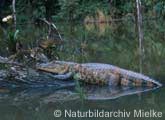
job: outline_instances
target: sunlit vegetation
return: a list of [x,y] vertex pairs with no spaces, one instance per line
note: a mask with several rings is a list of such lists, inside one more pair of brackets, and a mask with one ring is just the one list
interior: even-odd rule
[[[124,1],[122,0],[102,0],[104,1],[96,0],[51,0],[47,1],[39,0],[40,1],[32,0],[24,0],[24,2],[21,0],[16,1],[17,29],[15,30],[19,31],[17,39],[13,36],[17,32],[12,29],[14,25],[11,20],[12,16],[12,6],[11,2],[2,0],[0,11],[1,25],[4,27],[0,27],[0,42],[1,46],[0,48],[2,55],[6,56],[12,53],[16,52],[16,43],[20,41],[24,49],[30,50],[36,47],[41,47],[50,59],[57,59],[74,61],[83,62],[102,62],[114,64],[123,67],[133,69],[137,71],[139,70],[138,63],[139,59],[138,52],[138,39],[136,25],[136,10],[135,1],[129,0]],[[152,1],[148,0],[143,0],[142,5],[143,25],[145,54],[144,57],[144,70],[151,66],[148,64],[153,64],[160,67],[165,56],[165,52],[164,45],[165,47],[164,38],[165,28],[164,24],[165,12],[165,4],[164,0],[156,0]],[[40,21],[41,18],[45,18],[49,21],[54,22],[57,26],[58,30],[62,36],[64,43],[58,41],[54,41],[58,36],[49,37],[49,27]],[[162,68],[158,70],[163,71]],[[53,34],[58,34],[54,32]]]

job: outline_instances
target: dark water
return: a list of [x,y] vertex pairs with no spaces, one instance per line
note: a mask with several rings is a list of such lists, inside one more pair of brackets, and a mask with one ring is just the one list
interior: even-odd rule
[[[160,20],[156,21],[144,21],[144,41],[145,55],[142,65],[139,65],[138,45],[138,41],[135,29],[135,25],[130,21],[124,21],[119,23],[88,25],[85,26],[81,24],[63,24],[59,23],[57,26],[65,42],[62,46],[60,45],[55,48],[53,55],[58,56],[60,60],[64,60],[80,62],[98,62],[112,64],[128,69],[138,72],[141,66],[143,73],[157,80],[158,80],[164,84],[165,72],[165,23]],[[0,96],[0,120],[40,120],[69,119],[64,117],[64,111],[67,110],[78,111],[76,110],[85,111],[98,111],[96,110],[103,111],[102,110],[111,112],[112,111],[123,111],[130,112],[132,116],[124,118],[120,117],[102,118],[92,118],[95,119],[131,119],[144,120],[148,119],[153,120],[157,119],[164,120],[165,108],[165,97],[164,90],[165,90],[164,86],[158,89],[142,93],[135,94],[121,97],[115,99],[97,100],[84,100],[81,94],[77,97],[77,93],[74,94],[69,91],[73,91],[74,87],[65,88],[65,89],[56,90],[56,88],[37,89],[15,90],[8,95],[8,91],[3,90]],[[21,39],[25,41],[27,45],[31,47],[36,46],[37,42],[36,42],[41,36],[45,36],[45,29],[37,28],[32,26],[28,26],[24,27],[20,26],[21,35]],[[142,110],[147,111],[154,110],[157,112],[163,112],[163,117],[159,118],[155,118],[153,117],[149,118],[145,117],[141,118],[134,118],[133,114],[135,110]],[[106,98],[107,93],[109,92],[108,88],[98,88],[101,89],[98,94],[104,98]],[[54,117],[54,110],[62,110],[62,117],[58,118]],[[5,55],[6,46],[1,46],[1,53]],[[2,45],[4,44],[3,42],[4,38],[2,36],[0,40]],[[70,118],[71,119],[79,119],[77,118]],[[85,119],[91,119],[90,117]],[[82,97],[82,99],[78,98]]]

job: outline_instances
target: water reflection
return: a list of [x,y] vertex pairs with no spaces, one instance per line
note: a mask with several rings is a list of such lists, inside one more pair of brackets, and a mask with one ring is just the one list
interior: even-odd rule
[[[55,91],[53,89],[49,90],[48,89],[42,90],[34,90],[32,91],[28,90],[24,91],[8,96],[7,95],[5,100],[0,99],[0,114],[2,119],[5,120],[12,120],[10,119],[19,120],[24,120],[29,119],[34,120],[38,119],[42,120],[49,119],[56,119],[53,115],[54,110],[58,109],[63,111],[66,110],[75,110],[85,111],[91,109],[89,110],[94,110],[96,109],[101,110],[103,109],[109,111],[121,110],[132,111],[135,109],[142,109],[146,110],[153,109],[157,111],[161,111],[165,113],[164,107],[165,107],[163,103],[165,97],[162,93],[164,90],[164,88],[161,88],[154,91],[146,92],[141,94],[141,99],[137,99],[140,97],[136,94],[127,96],[118,98],[119,99],[108,99],[103,101],[98,100],[83,100],[79,99],[79,95],[74,92],[73,93],[73,89],[67,89]],[[119,89],[104,88],[97,88],[96,90],[96,86],[92,86],[94,87],[83,88],[90,92],[88,93],[89,97],[93,99],[95,96],[95,99],[99,98],[100,97],[111,97],[108,95],[114,95],[112,98],[116,95],[115,94],[119,95],[124,90],[120,88],[120,92],[118,91]],[[129,91],[135,91],[130,89],[128,91],[125,88],[124,91],[129,94]],[[60,118],[58,119],[65,119],[64,116]],[[117,118],[118,120],[123,119],[121,118]],[[127,119],[132,119],[132,117],[131,117]]]
[[[94,101],[103,100],[111,100],[116,99],[120,97],[125,96],[136,94],[141,95],[141,93],[153,90],[155,90],[159,87],[150,88],[146,87],[131,87],[127,86],[127,87],[122,86],[118,87],[108,86],[87,85],[83,85],[82,88],[82,93],[80,93],[77,90],[73,85],[69,87],[69,86],[66,85],[66,87],[60,87],[62,88],[56,87],[45,87],[37,88],[24,88],[26,89],[20,88],[15,89],[6,92],[6,90],[1,91],[0,96],[0,101],[6,100],[11,102],[7,103],[10,104],[22,104],[25,102],[29,101],[38,100],[35,102],[43,102],[47,104],[49,103],[53,103],[65,101],[80,100],[90,100]],[[83,94],[84,97],[82,99],[81,94]],[[58,83],[61,84],[63,83]],[[60,85],[63,86],[65,85]]]

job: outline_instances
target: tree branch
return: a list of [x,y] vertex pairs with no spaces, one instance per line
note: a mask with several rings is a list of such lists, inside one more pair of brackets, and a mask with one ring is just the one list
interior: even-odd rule
[[16,13],[15,4],[16,0],[13,0],[12,3],[13,14],[14,24],[14,28],[16,31]]

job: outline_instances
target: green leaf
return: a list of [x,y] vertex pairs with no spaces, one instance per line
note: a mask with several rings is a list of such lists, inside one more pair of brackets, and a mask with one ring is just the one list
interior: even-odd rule
[[19,30],[16,30],[14,34],[14,40],[16,40],[19,32]]

